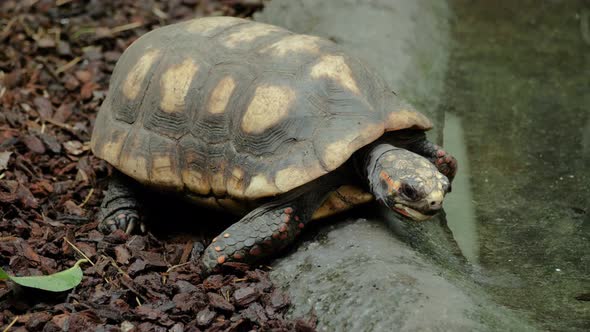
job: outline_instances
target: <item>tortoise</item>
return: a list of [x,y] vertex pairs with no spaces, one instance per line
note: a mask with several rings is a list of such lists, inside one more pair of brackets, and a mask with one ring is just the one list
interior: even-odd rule
[[373,70],[333,42],[316,36],[297,34],[276,26],[230,17],[210,17],[186,21],[156,29],[142,36],[127,48],[116,64],[107,95],[98,112],[91,140],[92,153],[114,166],[121,176],[113,177],[106,191],[100,214],[100,230],[107,231],[122,229],[130,232],[141,223],[138,200],[131,186],[135,183],[166,192],[175,193],[198,204],[232,212],[241,218],[214,239],[204,252],[202,262],[205,273],[216,270],[228,262],[255,263],[292,243],[308,222],[341,212],[374,199],[407,219],[419,221],[428,219],[440,210],[457,168],[456,159],[426,138],[425,132],[433,127],[430,120],[396,95]]

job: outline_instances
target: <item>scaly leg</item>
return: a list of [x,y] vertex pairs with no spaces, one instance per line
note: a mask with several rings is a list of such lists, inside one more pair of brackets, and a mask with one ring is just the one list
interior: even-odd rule
[[278,252],[293,242],[311,218],[316,209],[320,207],[327,196],[336,186],[330,185],[315,185],[302,190],[298,190],[300,194],[288,192],[287,196],[261,206],[252,211],[236,223],[232,225],[219,235],[212,242],[205,250],[202,261],[203,273],[208,274],[219,269],[226,262],[242,262],[251,264]]
[[110,181],[99,211],[98,218],[100,222],[98,227],[101,232],[108,233],[120,228],[129,234],[139,225],[143,233],[145,227],[140,221],[139,204],[132,180],[121,174],[115,174]]

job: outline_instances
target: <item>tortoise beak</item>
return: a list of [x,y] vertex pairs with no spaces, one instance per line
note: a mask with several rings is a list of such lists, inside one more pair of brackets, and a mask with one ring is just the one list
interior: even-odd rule
[[402,215],[415,221],[425,221],[429,219],[439,211],[435,211],[431,214],[430,210],[426,213],[423,213],[409,207],[405,206],[401,204],[396,204],[393,208],[394,211]]

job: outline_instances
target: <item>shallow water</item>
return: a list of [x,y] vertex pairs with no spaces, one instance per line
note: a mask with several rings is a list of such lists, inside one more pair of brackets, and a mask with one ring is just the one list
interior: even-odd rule
[[446,114],[444,139],[446,148],[458,156],[461,167],[459,176],[454,184],[454,191],[445,204],[449,223],[465,256],[479,269],[475,277],[493,296],[498,302],[532,318],[543,330],[590,330],[590,301],[576,300],[577,295],[590,293],[590,32],[590,1],[477,1],[455,0],[451,3],[454,13],[452,36],[454,40],[442,107]]

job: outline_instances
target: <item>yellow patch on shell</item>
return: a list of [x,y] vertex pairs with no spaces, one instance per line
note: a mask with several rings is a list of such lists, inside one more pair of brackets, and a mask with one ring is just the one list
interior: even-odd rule
[[119,169],[124,173],[129,176],[136,179],[146,181],[148,180],[148,174],[147,161],[145,157],[135,155],[133,156],[127,156],[123,153],[119,162]]
[[244,190],[244,171],[236,166],[232,171],[231,176],[226,180],[227,193],[235,197],[242,197]]
[[278,189],[274,183],[270,182],[266,176],[262,174],[259,174],[251,178],[250,182],[244,193],[245,196],[249,198],[256,198],[269,196],[277,193]]
[[241,126],[243,131],[250,134],[259,134],[280,122],[288,114],[290,105],[296,97],[295,91],[287,87],[273,86],[258,86],[255,92],[254,96],[247,109],[243,117]]
[[385,127],[387,131],[392,131],[410,128],[414,127],[423,130],[427,130],[432,128],[432,123],[427,117],[420,113],[416,111],[411,111],[406,109],[402,109],[402,110],[390,113],[387,117]]
[[383,134],[383,123],[376,123],[374,124],[370,124],[360,130],[356,131],[337,141],[330,144],[326,145],[322,154],[322,161],[328,170],[332,170],[343,164],[350,156],[360,148],[368,143],[372,142]]
[[[127,126],[124,127],[114,124],[105,125],[100,126],[101,130],[100,134],[93,133],[91,141],[91,149],[96,156],[106,161],[112,165],[117,166],[119,162],[119,157],[129,131]],[[97,123],[102,120],[101,118],[109,116],[105,112],[101,112],[97,118]]]
[[226,28],[235,25],[247,22],[246,20],[236,18],[232,17],[207,17],[193,20],[188,23],[186,27],[186,30],[192,33],[197,33],[201,34],[205,36],[210,36],[212,32],[218,29]]
[[219,114],[224,112],[226,108],[233,91],[236,85],[234,80],[231,76],[227,76],[220,80],[212,92],[208,105],[208,111],[213,114]]
[[125,140],[125,136],[118,137],[114,137],[104,144],[101,151],[98,155],[103,159],[111,164],[116,166],[118,163],[119,156]]
[[321,169],[319,165],[315,167],[311,167],[303,168],[304,167],[291,166],[282,170],[278,171],[275,176],[275,184],[278,189],[282,192],[286,192],[308,182],[317,178],[325,173]]
[[234,48],[240,45],[247,45],[256,39],[282,30],[275,26],[264,24],[256,23],[246,25],[237,28],[237,30],[226,36],[221,42],[224,46],[230,48]]
[[143,157],[134,156],[136,157],[125,158],[122,162],[119,163],[119,167],[125,170],[125,174],[137,179],[148,179],[147,160]]
[[127,175],[141,182],[149,181],[148,161],[143,153],[143,144],[144,137],[147,137],[147,130],[140,128],[132,128],[128,135],[127,141],[125,143],[120,154],[117,168]]
[[356,94],[360,94],[360,91],[356,82],[353,77],[352,72],[350,68],[345,61],[344,57],[333,55],[325,55],[320,58],[319,62],[314,65],[311,69],[311,78],[328,78],[334,80],[342,86]]
[[261,50],[262,53],[269,53],[276,56],[284,56],[290,53],[298,53],[317,54],[320,50],[320,46],[319,46],[321,39],[318,37],[306,35],[292,35],[284,38],[268,46]]
[[192,192],[199,194],[207,194],[210,190],[210,186],[208,180],[202,173],[195,170],[186,169],[181,172],[182,181],[187,188]]
[[156,155],[152,156],[151,175],[150,179],[153,184],[160,186],[171,188],[181,188],[183,184],[182,184],[181,180],[175,171],[175,167],[173,160],[167,155]]
[[182,112],[185,107],[185,99],[193,79],[198,70],[199,66],[191,59],[187,57],[181,64],[173,66],[167,70],[162,76],[160,83],[162,96],[161,98],[160,107],[163,111],[171,113],[174,112]]
[[315,211],[312,217],[312,220],[323,218],[348,210],[356,206],[373,200],[374,199],[373,195],[355,186],[345,185],[339,188],[335,191],[331,193],[321,206]]
[[123,93],[128,99],[133,100],[137,97],[140,91],[143,82],[147,74],[152,67],[155,61],[159,56],[161,52],[157,49],[153,49],[148,51],[139,58],[128,73],[126,77],[122,87]]

